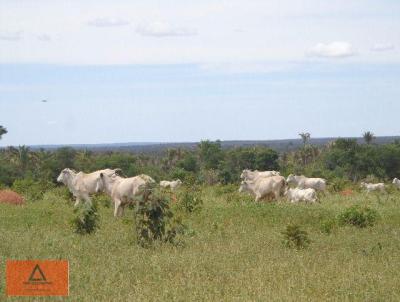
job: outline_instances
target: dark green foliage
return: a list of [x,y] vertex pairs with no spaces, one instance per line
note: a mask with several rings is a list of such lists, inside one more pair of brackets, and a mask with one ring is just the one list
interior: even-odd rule
[[284,245],[290,248],[301,249],[303,249],[307,247],[310,243],[311,242],[306,231],[302,230],[299,225],[293,224],[291,224],[286,227],[286,230],[281,233],[284,237],[283,241]]
[[136,228],[137,240],[138,244],[143,247],[149,247],[156,242],[167,242],[175,244],[180,243],[176,239],[177,235],[184,233],[184,227],[180,218],[175,217],[170,207],[170,195],[167,193],[157,189],[149,189],[151,193],[148,198],[144,198],[139,201],[135,211],[136,221],[135,230]]
[[27,200],[32,201],[36,201],[41,199],[46,191],[54,187],[55,186],[51,183],[43,181],[36,181],[32,179],[28,178],[24,179],[19,179],[15,180],[12,186],[12,190],[13,190],[23,195]]
[[219,165],[223,158],[223,152],[221,147],[221,143],[218,139],[216,142],[212,142],[208,140],[204,140],[206,141],[201,141],[199,145],[198,146],[200,158],[202,165],[207,169],[217,169]]
[[359,181],[373,174],[380,182],[384,179],[391,179],[400,175],[400,143],[392,143],[384,145],[368,144],[359,144],[353,139],[339,139],[323,147],[313,145],[309,142],[296,150],[288,150],[281,154],[267,147],[262,146],[250,147],[243,147],[222,149],[220,141],[202,141],[195,150],[169,149],[165,152],[134,153],[124,152],[97,152],[85,150],[75,150],[71,148],[63,148],[53,151],[40,150],[36,152],[25,146],[11,147],[0,150],[0,183],[10,187],[18,179],[29,178],[36,182],[55,183],[60,171],[67,167],[78,171],[89,172],[106,168],[122,168],[124,176],[131,177],[142,173],[150,175],[157,181],[164,180],[181,179],[186,185],[197,184],[238,184],[240,180],[240,175],[243,169],[260,170],[278,170],[285,176],[291,173],[313,177],[322,177],[327,179],[331,191],[337,192],[348,186],[352,182]]
[[373,226],[379,216],[376,210],[366,207],[354,206],[347,209],[341,214],[340,214],[338,218],[341,225],[352,225],[357,227],[362,228],[370,226]]
[[182,189],[178,194],[178,199],[179,207],[183,209],[185,211],[189,213],[190,213],[201,210],[201,208],[203,204],[201,189],[195,186],[191,186],[193,187]]
[[99,219],[99,215],[97,209],[97,205],[94,201],[92,204],[85,202],[80,204],[74,208],[74,212],[75,216],[71,222],[73,228],[75,232],[81,235],[89,234],[95,232],[99,228],[98,223]]
[[331,180],[330,180],[328,185],[329,191],[334,192],[340,192],[346,189],[346,188],[350,186],[349,181],[345,180],[347,179],[339,178],[335,178]]

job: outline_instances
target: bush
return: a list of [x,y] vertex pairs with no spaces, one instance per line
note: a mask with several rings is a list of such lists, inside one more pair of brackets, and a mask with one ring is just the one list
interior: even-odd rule
[[97,209],[97,205],[94,201],[92,204],[85,202],[78,205],[74,210],[74,212],[76,215],[71,222],[75,232],[81,235],[88,234],[95,232],[98,228],[99,215]]
[[175,244],[179,243],[176,239],[176,235],[184,233],[184,226],[180,218],[175,217],[169,206],[170,200],[169,194],[153,188],[151,195],[139,201],[135,212],[136,218],[136,231],[138,244],[143,247],[149,247],[156,242],[167,242]]
[[300,228],[300,226],[293,224],[287,226],[285,231],[282,232],[284,239],[283,241],[284,245],[290,248],[302,249],[307,247],[310,243],[311,242],[309,238],[308,237],[308,233]]
[[342,178],[336,178],[329,182],[328,188],[330,192],[340,192],[350,186],[350,182]]
[[341,214],[340,214],[338,218],[341,225],[346,225],[344,224],[352,225],[357,227],[362,228],[369,226],[373,226],[378,217],[378,214],[376,210],[371,209],[367,207],[362,208],[358,206],[354,206],[347,209]]
[[332,219],[328,219],[323,221],[322,220],[320,227],[321,232],[327,234],[331,234],[336,225],[336,221]]
[[54,187],[55,186],[51,183],[47,182],[39,182],[28,178],[29,179],[18,179],[14,181],[12,188],[15,191],[21,194],[28,200],[33,201],[41,200],[45,192],[49,189]]
[[201,190],[197,187],[193,187],[189,189],[187,188],[179,192],[178,199],[179,204],[178,207],[189,213],[191,213],[200,210],[203,204],[203,202],[201,194]]

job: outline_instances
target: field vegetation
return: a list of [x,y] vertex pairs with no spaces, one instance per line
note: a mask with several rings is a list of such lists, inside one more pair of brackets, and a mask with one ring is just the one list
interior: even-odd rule
[[[400,196],[397,192],[381,198],[373,194],[356,193],[348,198],[336,193],[326,195],[320,204],[290,204],[283,201],[276,203],[255,203],[250,197],[233,192],[224,186],[204,186],[200,189],[203,200],[201,207],[192,212],[185,211],[178,200],[171,204],[175,217],[179,217],[184,227],[175,243],[156,243],[150,247],[144,248],[138,245],[134,211],[128,210],[123,218],[114,219],[111,208],[98,203],[99,229],[88,235],[81,235],[75,232],[71,222],[75,217],[71,200],[59,189],[51,189],[45,193],[42,199],[19,206],[0,204],[0,236],[1,276],[6,259],[68,259],[70,263],[70,296],[77,301],[124,301],[133,300],[156,301],[174,300],[183,301],[236,301],[399,301],[400,295],[398,284],[400,277],[400,212],[399,208]],[[362,228],[341,221],[341,217],[354,206],[375,210],[378,216],[374,223]],[[294,225],[307,234],[307,244],[298,248],[287,244],[288,226]],[[298,236],[296,229],[289,237]],[[4,279],[0,287],[4,295]]]
[[[399,301],[400,259],[400,192],[389,183],[385,193],[367,194],[359,189],[359,180],[386,181],[400,175],[400,142],[376,146],[370,134],[366,144],[359,144],[354,140],[340,139],[323,147],[309,145],[309,135],[302,133],[303,146],[295,151],[279,153],[269,148],[261,147],[222,149],[220,142],[202,141],[195,150],[171,149],[162,155],[112,152],[100,153],[63,148],[55,151],[31,151],[28,147],[10,148],[0,150],[0,186],[4,189],[12,189],[25,197],[25,205],[0,204],[0,275],[4,276],[6,259],[68,259],[70,263],[70,299],[74,301],[287,301]],[[88,172],[104,168],[121,168],[127,177],[144,173],[158,180],[180,178],[185,185],[177,192],[157,191],[150,203],[141,204],[139,208],[130,207],[122,218],[113,218],[113,207],[109,198],[103,195],[93,196],[95,207],[74,209],[72,197],[66,188],[56,184],[55,179],[64,167]],[[279,170],[285,176],[291,173],[327,178],[330,190],[315,204],[291,204],[282,199],[277,202],[254,202],[254,197],[238,193],[240,171],[246,168],[264,170]],[[0,283],[1,294],[4,299],[5,282],[3,277]]]

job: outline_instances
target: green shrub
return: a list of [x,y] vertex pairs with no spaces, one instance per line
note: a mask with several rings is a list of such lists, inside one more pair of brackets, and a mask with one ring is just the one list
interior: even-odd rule
[[49,189],[54,187],[55,186],[51,183],[47,182],[39,182],[28,178],[26,179],[19,179],[15,180],[11,189],[21,194],[28,200],[33,201],[41,200],[45,192]]
[[308,233],[300,228],[300,226],[293,224],[291,224],[286,227],[286,230],[282,232],[283,237],[284,235],[284,239],[283,241],[284,245],[290,248],[301,249],[305,248],[309,245],[311,241],[308,237]]
[[194,186],[190,188],[185,188],[184,190],[180,191],[177,197],[178,199],[178,207],[189,213],[191,213],[200,210],[202,207],[203,203],[201,191],[199,187]]
[[167,242],[175,244],[180,244],[176,237],[179,234],[183,234],[184,230],[184,225],[183,225],[180,217],[175,217],[169,206],[170,202],[170,195],[163,191],[153,188],[151,194],[146,198],[139,200],[138,205],[135,212],[136,218],[135,220],[136,224],[137,243],[143,247],[149,247],[156,242]]
[[333,219],[327,219],[323,221],[322,221],[320,225],[320,229],[322,233],[329,234],[331,234],[336,225],[336,221]]
[[378,217],[378,214],[376,210],[371,209],[367,207],[362,208],[358,206],[354,206],[347,209],[341,214],[339,216],[339,223],[342,225],[349,224],[347,225],[352,225],[357,227],[362,228],[370,226],[373,226]]
[[328,188],[330,192],[340,192],[350,186],[350,182],[345,179],[341,178],[336,178],[330,181],[329,180]]
[[80,204],[74,209],[75,217],[73,218],[71,223],[76,233],[81,235],[88,234],[95,232],[98,228],[99,215],[97,209],[97,205],[94,201],[92,204],[85,202]]

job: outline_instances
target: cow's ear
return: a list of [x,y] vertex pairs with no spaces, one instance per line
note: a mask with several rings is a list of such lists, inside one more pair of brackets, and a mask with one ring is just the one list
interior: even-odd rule
[[120,175],[122,174],[122,169],[118,168],[114,170],[115,172],[115,174]]
[[100,176],[102,179],[104,176],[104,175],[101,171]]

